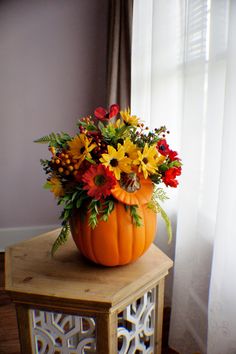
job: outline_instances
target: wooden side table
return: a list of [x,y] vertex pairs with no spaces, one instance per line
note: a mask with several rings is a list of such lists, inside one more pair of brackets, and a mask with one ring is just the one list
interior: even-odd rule
[[118,354],[151,353],[161,353],[161,344],[163,313],[164,279],[173,262],[153,244],[147,253],[134,263],[126,266],[109,268],[93,264],[82,257],[71,240],[57,252],[53,259],[50,254],[51,247],[58,233],[58,229],[8,248],[6,252],[6,276],[5,287],[16,307],[21,347],[22,354],[38,353],[70,354],[81,353]]

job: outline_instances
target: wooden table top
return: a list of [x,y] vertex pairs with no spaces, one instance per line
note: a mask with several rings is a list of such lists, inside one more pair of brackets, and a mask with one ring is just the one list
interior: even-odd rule
[[108,310],[112,307],[117,306],[128,297],[144,288],[149,288],[157,283],[162,278],[168,274],[168,270],[172,267],[173,263],[164,253],[153,244],[145,254],[138,260],[134,263],[128,265],[116,267],[106,267],[94,264],[87,260],[80,254],[71,237],[66,244],[59,249],[52,259],[50,252],[52,245],[58,235],[59,230],[54,230],[10,247],[6,250],[5,261],[6,276],[5,283],[5,287],[12,297],[13,301],[31,304],[38,303],[42,303],[46,304],[51,303],[60,303],[62,307],[71,304],[80,306],[82,305],[86,308],[94,307]]

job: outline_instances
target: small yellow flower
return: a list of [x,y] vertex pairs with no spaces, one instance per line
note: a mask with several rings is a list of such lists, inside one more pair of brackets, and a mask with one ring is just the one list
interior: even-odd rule
[[131,138],[126,138],[123,144],[124,145],[118,144],[118,147],[122,147],[121,146],[124,148],[125,156],[130,158],[132,160],[136,160],[138,157],[138,147],[129,139]]
[[81,135],[77,135],[72,141],[68,143],[72,157],[77,160],[79,160],[78,163],[78,168],[85,158],[91,158],[91,154],[90,153],[96,146],[96,144],[95,143],[91,143],[91,139],[87,138],[85,134],[79,134]]
[[110,124],[116,128],[120,129],[121,128],[124,126],[123,120],[122,122],[121,119],[118,119],[114,122],[108,124],[110,125]]
[[143,151],[144,152],[138,151],[138,157],[133,163],[138,166],[138,171],[143,173],[145,179],[147,179],[149,174],[155,174],[157,171],[158,166],[165,160],[165,156],[159,156],[158,151],[157,153],[156,145],[153,145],[149,147],[148,144],[145,144]]
[[117,180],[120,180],[120,176],[121,172],[131,173],[131,159],[125,156],[125,152],[123,147],[122,146],[118,146],[118,150],[117,150],[112,146],[108,145],[107,147],[108,149],[108,153],[106,154],[102,154],[102,157],[100,158],[100,162],[104,165],[108,167],[114,174]]
[[47,183],[49,186],[51,192],[55,194],[53,195],[56,197],[60,197],[64,195],[64,190],[62,186],[61,181],[56,177],[51,177],[51,178]]
[[131,116],[130,113],[130,109],[128,109],[124,111],[120,111],[120,114],[123,120],[127,125],[136,126],[140,123],[139,120],[139,118],[135,116]]

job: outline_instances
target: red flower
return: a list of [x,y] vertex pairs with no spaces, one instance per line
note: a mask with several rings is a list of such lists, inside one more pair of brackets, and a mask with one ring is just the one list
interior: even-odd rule
[[170,150],[169,153],[169,158],[171,161],[178,160],[180,159],[177,157],[178,153],[176,151]]
[[84,160],[79,167],[79,169],[77,170],[75,170],[74,177],[75,175],[75,179],[77,182],[81,182],[82,180],[82,178],[87,170],[88,170],[91,165],[91,163],[86,160]]
[[91,165],[91,167],[85,173],[82,178],[82,180],[85,184],[82,188],[89,191],[87,192],[89,196],[96,199],[96,200],[100,200],[101,198],[105,198],[109,195],[111,194],[111,190],[116,184],[116,180],[114,174],[108,168],[101,164],[97,165]]
[[165,186],[175,187],[173,188],[177,187],[178,183],[177,179],[175,178],[181,174],[181,167],[173,167],[169,169],[165,172],[165,173],[163,177],[163,182],[167,185]]
[[119,113],[119,105],[115,104],[114,104],[110,106],[109,112],[105,109],[103,107],[99,107],[95,109],[94,114],[96,118],[100,120],[104,120],[109,119],[115,116]]
[[166,141],[165,139],[162,139],[158,141],[157,144],[157,148],[160,154],[166,156],[168,155],[170,151],[169,146]]

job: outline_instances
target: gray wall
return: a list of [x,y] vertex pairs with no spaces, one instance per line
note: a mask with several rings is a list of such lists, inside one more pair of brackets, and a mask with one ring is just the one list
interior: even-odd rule
[[61,131],[75,132],[75,123],[78,117],[91,113],[96,106],[105,104],[105,94],[107,15],[108,0],[6,0],[0,2],[0,156],[0,228],[6,228],[54,224],[58,222],[59,210],[51,193],[42,189],[45,178],[38,159],[48,157],[47,145],[34,144],[33,140],[52,131]]

